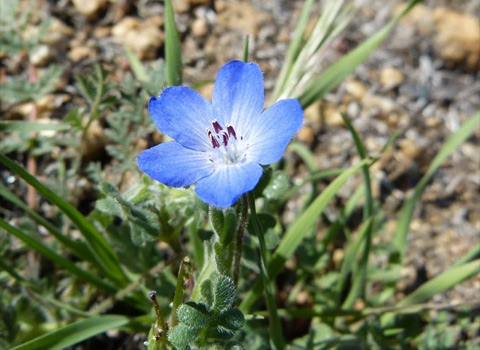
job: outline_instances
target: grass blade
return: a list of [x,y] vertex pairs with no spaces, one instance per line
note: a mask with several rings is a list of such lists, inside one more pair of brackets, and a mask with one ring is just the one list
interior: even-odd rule
[[171,86],[174,85],[182,85],[182,77],[183,67],[181,55],[181,46],[175,20],[174,12],[171,0],[165,0],[165,46],[166,68],[166,76],[167,84]]
[[422,178],[417,185],[412,196],[404,204],[400,213],[397,226],[394,234],[393,241],[396,251],[390,258],[391,262],[401,263],[406,250],[408,232],[413,215],[416,203],[420,198],[428,183],[436,171],[445,160],[448,157],[455,151],[457,147],[463,143],[474,131],[480,120],[480,111],[479,111],[468,119],[454,134],[450,136],[433,160],[424,176]]
[[[364,165],[362,168],[362,173],[365,185],[365,202],[363,210],[363,219],[366,220],[371,217],[369,224],[365,226],[365,244],[363,247],[362,257],[357,269],[354,274],[353,281],[353,285],[343,305],[344,308],[351,308],[356,299],[362,295],[364,295],[364,290],[366,275],[366,270],[371,249],[372,229],[374,225],[373,208],[373,200],[370,174],[368,165]],[[358,153],[362,160],[367,158],[367,152],[360,136],[349,119],[344,115],[342,113],[342,118],[352,135]]]
[[349,245],[344,257],[339,273],[337,285],[337,294],[338,302],[344,288],[349,274],[354,267],[355,258],[357,254],[363,243],[368,236],[370,232],[373,219],[371,216],[363,225],[363,226],[355,240]]
[[396,306],[408,306],[424,302],[429,299],[434,295],[445,291],[451,288],[465,280],[475,275],[480,273],[480,258],[471,262],[458,266],[451,267],[439,275],[423,284],[413,292],[400,301]]
[[366,40],[350,53],[331,66],[322,74],[309,85],[299,99],[303,108],[306,108],[314,102],[336,87],[368,57],[372,51],[376,49],[383,41],[398,21],[416,5],[422,0],[411,0],[405,9],[399,15],[394,18],[376,34]]
[[19,239],[33,249],[37,251],[53,262],[61,266],[73,274],[82,279],[105,290],[113,293],[117,290],[115,287],[107,283],[101,279],[80,268],[69,260],[61,256],[39,241],[16,228],[10,225],[0,218],[0,227]]
[[95,261],[87,246],[83,242],[79,241],[72,241],[69,237],[65,235],[53,225],[31,209],[6,188],[5,186],[0,183],[0,196],[1,196],[26,212],[37,224],[42,226],[48,230],[54,237],[79,258],[85,261],[89,261],[95,264]]
[[45,131],[60,131],[69,130],[71,127],[71,125],[66,123],[53,123],[55,122],[48,123],[28,121],[0,121],[0,132],[14,132],[25,133]]
[[90,247],[98,267],[100,268],[105,275],[118,284],[122,285],[126,278],[120,264],[116,254],[103,237],[89,221],[74,207],[41,183],[33,176],[0,152],[0,161],[34,188],[47,199],[53,203],[66,215],[67,215],[84,236]]
[[[364,160],[346,170],[331,183],[315,200],[295,222],[290,226],[272,257],[268,266],[269,278],[274,279],[282,269],[286,261],[293,255],[305,236],[310,232],[317,219],[334,196],[338,191],[351,176],[359,171],[363,165],[369,162]],[[248,311],[255,301],[262,294],[262,285],[261,280],[258,280],[250,291],[246,295],[240,306],[243,311]]]
[[127,325],[130,321],[128,317],[120,315],[105,315],[103,316],[94,317],[79,321],[51,332],[20,345],[13,348],[10,350],[60,350],[73,345],[91,337],[109,330]]

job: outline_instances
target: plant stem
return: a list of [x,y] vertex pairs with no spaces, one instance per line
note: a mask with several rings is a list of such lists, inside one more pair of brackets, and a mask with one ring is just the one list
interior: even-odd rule
[[177,283],[174,296],[171,317],[171,325],[172,327],[176,326],[178,322],[177,320],[177,316],[176,312],[179,306],[183,303],[183,299],[185,287],[185,281],[189,273],[188,271],[191,263],[189,258],[185,257],[182,262],[181,262],[177,279]]
[[281,350],[285,348],[285,342],[282,335],[283,333],[276,305],[274,298],[272,285],[269,276],[267,268],[267,249],[263,229],[256,214],[255,204],[255,200],[253,192],[248,192],[248,202],[250,209],[250,214],[253,220],[253,228],[259,240],[261,257],[260,262],[268,310],[270,318],[269,323],[269,331],[275,350]]
[[247,195],[243,195],[242,200],[242,209],[241,220],[238,228],[236,240],[235,252],[235,256],[233,270],[233,278],[235,286],[237,287],[240,271],[242,252],[244,232],[246,224],[248,213],[248,200]]

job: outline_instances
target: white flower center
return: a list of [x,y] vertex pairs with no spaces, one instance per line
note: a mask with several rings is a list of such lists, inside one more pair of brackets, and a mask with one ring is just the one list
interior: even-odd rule
[[213,132],[210,128],[206,128],[206,133],[210,141],[213,151],[210,155],[210,160],[215,163],[220,162],[224,164],[234,164],[243,162],[246,158],[246,151],[249,145],[244,142],[243,136],[237,134],[233,126],[228,124],[226,124],[224,129],[216,119],[212,121]]

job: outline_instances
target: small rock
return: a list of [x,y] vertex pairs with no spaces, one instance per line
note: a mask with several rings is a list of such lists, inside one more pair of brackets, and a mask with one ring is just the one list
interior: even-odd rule
[[415,159],[420,155],[421,149],[418,145],[415,140],[406,138],[406,139],[399,140],[398,145],[399,143],[400,150],[402,155],[405,159],[406,160],[410,160],[410,161]]
[[200,94],[205,98],[210,101],[212,100],[212,96],[213,92],[214,83],[207,83],[202,85],[197,89]]
[[41,66],[45,66],[49,62],[52,57],[52,51],[48,45],[39,45],[30,55],[30,60],[33,65],[37,67]]
[[186,13],[189,11],[190,7],[189,1],[187,0],[173,0],[172,3],[173,8],[175,12],[176,13],[181,14]]
[[435,50],[440,53],[441,57],[445,60],[455,63],[465,63],[469,69],[480,69],[480,23],[479,19],[471,15],[452,11],[444,8],[439,8],[434,11],[433,16],[436,28],[434,40]]
[[94,50],[88,47],[84,46],[76,46],[71,49],[69,53],[69,58],[75,63],[76,63],[86,58],[91,57],[95,54]]
[[197,37],[201,37],[206,35],[207,33],[208,35],[208,24],[205,18],[198,18],[193,21],[192,26],[192,34]]
[[328,126],[335,127],[345,127],[345,124],[342,117],[341,112],[345,112],[340,110],[340,108],[332,103],[328,102],[324,102],[322,105],[321,112],[322,120],[323,124]]
[[43,42],[50,45],[58,44],[74,34],[74,29],[68,26],[58,19],[54,17],[51,21],[50,25],[46,34],[42,39],[42,43]]
[[352,80],[354,81],[350,81],[345,84],[345,88],[346,92],[353,96],[355,98],[359,100],[361,100],[364,96],[367,90],[366,85],[361,82],[357,80]]
[[95,27],[93,34],[94,37],[99,38],[103,38],[107,37],[111,35],[112,31],[111,27]]
[[321,123],[321,101],[316,101],[306,109],[304,111],[304,119],[316,130],[320,129]]
[[253,8],[249,3],[242,1],[238,1],[240,2],[225,3],[225,7],[222,12],[218,14],[217,19],[219,25],[232,30],[242,31],[254,36],[258,34],[258,30],[259,24],[262,20],[261,16],[258,11]]
[[101,154],[103,150],[107,143],[107,137],[104,132],[104,129],[96,119],[90,125],[86,134],[86,137],[82,139],[81,148],[81,153],[83,158],[90,160],[98,159],[99,154]]
[[107,4],[107,0],[72,0],[76,10],[89,19],[95,19],[100,11],[106,8]]
[[382,70],[380,74],[380,80],[383,85],[387,88],[392,88],[398,86],[403,82],[404,78],[403,72],[396,68],[391,67],[387,67],[383,69]]
[[163,32],[159,29],[159,25],[163,20],[156,18],[159,16],[155,16],[146,21],[140,21],[139,19],[132,17],[126,17],[119,23],[112,28],[112,33],[116,42],[129,48],[141,59],[155,59],[158,48],[162,45],[164,38]]
[[299,131],[296,136],[296,139],[310,146],[314,144],[315,136],[312,127],[307,125],[304,125]]

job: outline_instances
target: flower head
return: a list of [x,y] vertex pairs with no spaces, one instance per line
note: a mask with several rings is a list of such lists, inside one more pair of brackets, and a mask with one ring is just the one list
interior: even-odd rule
[[167,87],[159,97],[152,97],[149,102],[149,112],[159,130],[174,139],[143,151],[138,158],[138,164],[141,170],[154,179],[170,187],[184,187],[196,183],[196,192],[203,201],[214,206],[225,207],[233,205],[241,195],[253,189],[261,178],[263,171],[262,166],[278,161],[282,156],[288,143],[302,125],[303,111],[297,99],[282,100],[262,112],[264,103],[264,91],[262,74],[257,64],[238,61],[231,61],[220,69],[213,89],[212,102],[208,101],[193,89],[186,87]]

